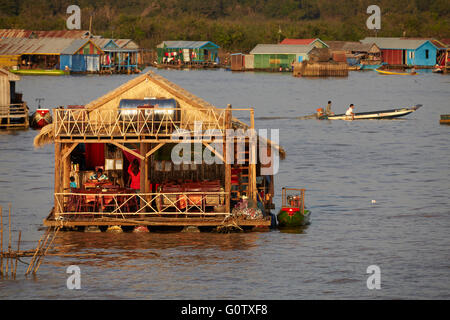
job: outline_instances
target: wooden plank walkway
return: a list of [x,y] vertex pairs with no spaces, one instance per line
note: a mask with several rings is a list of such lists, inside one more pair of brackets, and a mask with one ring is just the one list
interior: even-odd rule
[[29,116],[28,109],[25,104],[18,104],[16,105],[12,105],[4,107],[0,107],[0,129],[25,129],[29,127]]

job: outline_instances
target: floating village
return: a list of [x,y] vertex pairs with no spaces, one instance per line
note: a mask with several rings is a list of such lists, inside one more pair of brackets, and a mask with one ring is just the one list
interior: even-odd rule
[[[224,52],[219,45],[209,41],[164,41],[152,49],[144,49],[131,39],[106,39],[84,30],[42,31],[3,29],[0,34],[0,130],[36,128],[35,148],[54,143],[54,202],[42,224],[50,230],[72,230],[90,232],[112,231],[146,232],[162,229],[173,229],[186,231],[265,230],[276,227],[297,227],[309,224],[311,213],[307,208],[304,187],[275,190],[273,166],[278,159],[285,162],[286,153],[283,147],[257,134],[255,128],[255,109],[230,106],[218,108],[152,71],[142,72],[147,66],[172,69],[196,68],[222,68],[235,72],[255,71],[276,72],[290,72],[295,77],[347,77],[348,73],[360,71],[377,72],[380,76],[417,75],[417,69],[430,69],[437,73],[447,74],[450,69],[450,39],[368,37],[359,41],[324,41],[320,39],[286,39],[276,44],[259,44],[247,53]],[[24,76],[86,74],[115,74],[141,74],[85,105],[68,105],[45,109],[38,106],[32,115],[22,93],[16,91],[16,83]],[[358,113],[333,114],[322,108],[304,118],[327,120],[388,119],[405,116],[419,109],[421,104],[397,109]],[[281,190],[282,203],[275,216],[274,194]],[[205,160],[193,161],[200,153],[200,158],[207,150],[216,161],[212,163]],[[449,124],[450,115],[441,115],[440,124]],[[174,162],[174,153],[180,154],[180,146],[184,161]],[[36,250],[42,255],[46,247],[43,241]]]

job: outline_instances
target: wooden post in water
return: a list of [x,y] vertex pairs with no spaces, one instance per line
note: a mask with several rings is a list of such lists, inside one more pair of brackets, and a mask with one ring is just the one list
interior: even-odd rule
[[[225,116],[225,132],[224,139],[225,137],[224,146],[224,153],[223,151],[225,170],[225,187],[226,197],[225,202],[226,210],[230,210],[227,212],[231,212],[231,165],[230,161],[231,161],[228,148],[228,143],[229,143],[227,135],[227,129],[231,129],[231,125],[232,113],[231,108],[233,107],[228,103]],[[234,136],[232,142],[234,145]]]
[[20,249],[21,233],[21,231],[19,231],[18,244],[17,252],[16,254],[15,265],[13,275],[14,279],[16,278],[17,266],[18,262],[18,258],[17,254],[19,253]]
[[[61,174],[60,170],[60,166],[61,160],[60,162],[61,156],[61,143],[56,141],[55,144],[55,169],[54,192],[55,194],[61,192],[60,191],[60,174]],[[54,195],[55,211],[55,218],[59,217],[60,208],[57,207],[58,202],[56,198],[58,196]]]
[[254,111],[253,107],[250,111],[250,119],[251,123],[250,127],[251,133],[249,144],[249,186],[251,194],[250,194],[255,204],[257,200],[256,174],[257,149],[257,136],[255,130],[254,115]]
[[[0,231],[1,235],[0,245],[1,247],[0,252],[3,253],[3,219],[2,208],[0,205],[0,221],[1,227]],[[0,260],[0,276],[3,276],[3,255],[1,255]]]

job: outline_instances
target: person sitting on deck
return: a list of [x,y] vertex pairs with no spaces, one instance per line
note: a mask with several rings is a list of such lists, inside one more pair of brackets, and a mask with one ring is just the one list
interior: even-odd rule
[[347,116],[352,116],[352,121],[354,118],[355,113],[353,111],[354,105],[352,104],[351,103],[345,114]]
[[331,101],[328,101],[328,103],[325,109],[325,113],[327,116],[332,115],[333,115],[335,114],[331,111],[331,107],[332,103]]
[[132,163],[129,165],[128,169],[128,173],[130,176],[131,183],[130,184],[130,188],[134,189],[137,192],[139,192],[140,188],[140,173],[139,162],[137,159],[133,159]]
[[70,188],[77,188],[77,183],[75,182],[75,178],[72,176],[70,176]]
[[91,175],[89,179],[91,180],[104,181],[109,179],[108,176],[103,173],[103,169],[101,168],[97,168],[97,171],[92,175]]

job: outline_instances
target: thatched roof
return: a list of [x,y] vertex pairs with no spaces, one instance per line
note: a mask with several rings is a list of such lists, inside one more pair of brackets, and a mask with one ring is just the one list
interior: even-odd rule
[[[84,106],[90,112],[96,110],[114,110],[118,108],[121,99],[143,99],[146,97],[155,97],[174,98],[178,103],[180,108],[191,113],[199,113],[206,116],[205,109],[212,109],[218,113],[222,111],[200,98],[190,93],[184,89],[151,71],[148,72],[133,79]],[[54,125],[50,124],[41,129],[41,132],[34,138],[34,147],[40,147],[54,141]],[[267,139],[270,146],[279,152],[281,160],[285,158],[285,153],[284,149]],[[233,126],[246,129],[248,125],[235,118],[232,119]]]

